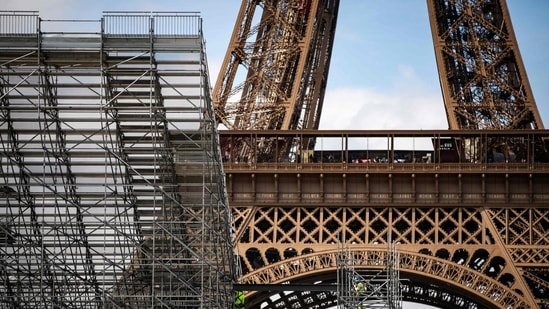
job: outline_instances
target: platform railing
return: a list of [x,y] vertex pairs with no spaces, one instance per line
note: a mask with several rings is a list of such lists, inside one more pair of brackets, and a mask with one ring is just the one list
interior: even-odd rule
[[110,36],[138,37],[151,35],[172,37],[173,36],[194,36],[202,32],[201,27],[201,18],[197,13],[185,12],[112,12],[105,12],[103,19],[104,21],[104,34]]
[[20,37],[35,36],[39,34],[72,35],[77,34],[102,34],[107,36],[124,37],[142,37],[151,35],[169,37],[195,37],[202,32],[202,20],[198,12],[138,12],[110,11],[104,12],[102,19],[88,20],[41,19],[36,11],[0,11],[0,36],[13,36]]
[[541,172],[549,173],[549,163],[447,163],[348,163],[344,162],[338,163],[299,163],[277,162],[265,162],[261,163],[251,162],[224,162],[225,170],[230,171],[264,170],[297,171],[309,172],[322,171],[340,171],[344,170],[350,172],[400,172],[404,173],[411,172],[480,172],[507,172],[511,173],[516,172],[526,172],[530,171],[538,173]]
[[39,19],[37,11],[0,11],[0,36],[29,36],[36,35],[38,32]]

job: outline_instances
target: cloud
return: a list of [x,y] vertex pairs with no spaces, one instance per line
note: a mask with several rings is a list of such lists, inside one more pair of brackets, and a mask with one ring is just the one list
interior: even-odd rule
[[393,79],[393,83],[385,88],[361,87],[343,87],[332,89],[328,87],[321,117],[320,129],[335,130],[378,130],[401,129],[448,129],[447,121],[440,90],[419,78],[412,67],[407,65],[400,65],[397,75]]

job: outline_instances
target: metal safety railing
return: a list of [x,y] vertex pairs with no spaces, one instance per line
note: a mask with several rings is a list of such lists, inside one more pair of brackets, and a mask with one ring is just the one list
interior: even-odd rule
[[[194,37],[202,33],[202,21],[199,13],[195,12],[105,12],[102,21],[103,24],[101,30],[103,34],[108,36],[131,37],[139,37],[153,35],[157,36],[178,37]],[[50,26],[46,28],[42,27],[42,22],[48,22],[48,24],[60,24],[60,22],[77,22],[81,23],[84,21],[70,20],[41,20],[37,11],[0,11],[0,36],[31,36],[43,32],[51,32],[60,33],[67,32],[72,33],[74,28],[79,29],[85,29],[82,27]],[[88,32],[87,26],[85,30],[77,30],[78,33],[84,33]],[[91,31],[96,34],[99,31]],[[64,29],[72,29],[67,31]]]
[[35,35],[38,33],[38,29],[39,21],[38,12],[34,11],[0,11],[0,35],[3,36],[12,36],[10,35],[25,36]]
[[129,37],[154,35],[159,36],[195,36],[201,32],[201,19],[198,13],[190,12],[105,12],[103,19],[103,31],[105,35],[114,36],[122,36]]

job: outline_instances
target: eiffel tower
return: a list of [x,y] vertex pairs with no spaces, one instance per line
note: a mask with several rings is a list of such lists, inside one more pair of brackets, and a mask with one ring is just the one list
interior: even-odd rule
[[[543,129],[503,0],[428,0],[449,130],[423,131],[318,131],[339,7],[339,0],[243,0],[222,70],[211,97],[200,18],[196,14],[108,12],[98,21],[81,21],[96,28],[89,32],[71,32],[76,21],[54,21],[68,24],[65,32],[47,32],[50,21],[40,19],[36,12],[0,12],[0,207],[0,308],[226,308],[234,306],[233,289],[245,291],[247,308],[330,308],[337,305],[338,247],[356,260],[357,270],[374,272],[399,266],[401,299],[446,308],[548,308],[549,241],[547,131]],[[428,149],[398,148],[401,141],[427,142]],[[325,140],[339,145],[327,151],[316,147]],[[230,129],[219,133],[214,128],[218,122]],[[366,147],[381,140],[384,149]],[[238,84],[235,77],[247,78]],[[235,240],[237,259],[232,252]],[[241,66],[247,73],[237,74]]]
[[[549,192],[545,185],[549,180],[547,157],[548,137],[537,109],[513,31],[505,0],[427,0],[429,15],[449,130],[431,131],[318,131],[340,1],[328,0],[262,1],[243,0],[226,56],[213,93],[216,118],[227,131],[220,131],[229,200],[233,213],[237,251],[242,271],[238,288],[246,291],[246,308],[331,308],[337,305],[338,246],[344,245],[346,251],[358,261],[354,267],[370,270],[387,269],[387,248],[393,245],[397,253],[402,300],[427,304],[442,308],[549,308]],[[397,147],[403,142],[431,144],[427,151]],[[326,150],[317,145],[330,141],[337,147]],[[376,141],[385,147],[368,149]]]

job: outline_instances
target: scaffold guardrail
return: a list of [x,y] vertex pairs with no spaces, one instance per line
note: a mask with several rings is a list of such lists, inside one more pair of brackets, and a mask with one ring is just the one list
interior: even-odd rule
[[[202,33],[201,16],[196,12],[121,12],[111,11],[105,12],[101,20],[76,20],[40,19],[37,11],[0,11],[0,36],[32,36],[42,33],[68,34],[73,33],[100,33],[107,36],[124,37],[162,36],[165,37],[194,37]],[[102,23],[101,29],[95,25],[91,27],[97,27],[97,30],[88,30],[90,26],[75,26],[77,27],[55,26],[54,24],[81,23],[85,22]]]
[[164,36],[196,36],[197,33],[201,33],[201,23],[198,13],[180,12],[170,12],[168,13],[162,12],[105,12],[103,19],[104,21],[104,35],[121,36],[145,36],[149,35]]
[[35,35],[38,33],[38,29],[39,21],[38,12],[34,11],[0,11],[0,36],[9,36],[13,35],[24,36]]

